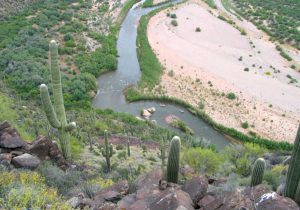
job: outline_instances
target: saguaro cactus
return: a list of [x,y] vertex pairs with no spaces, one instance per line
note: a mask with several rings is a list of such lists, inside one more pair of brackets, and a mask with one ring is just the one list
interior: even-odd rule
[[127,149],[128,157],[130,157],[130,142],[128,138],[127,143]]
[[263,158],[259,158],[255,161],[254,166],[254,167],[252,171],[251,182],[251,186],[255,186],[261,184],[263,179],[265,168],[265,164],[266,166],[265,160]]
[[102,155],[105,157],[108,171],[112,170],[111,169],[111,165],[110,158],[112,157],[113,153],[113,148],[112,144],[109,144],[108,139],[108,133],[106,129],[104,132],[104,141],[105,139],[104,145],[104,149],[102,149]]
[[77,126],[76,125],[75,122],[68,124],[66,118],[62,89],[60,70],[59,68],[58,47],[56,41],[52,40],[49,45],[50,51],[50,67],[52,82],[54,102],[54,106],[52,105],[49,94],[48,87],[44,84],[40,84],[40,93],[43,106],[45,112],[48,120],[51,126],[58,129],[59,133],[60,146],[62,151],[63,156],[68,160],[72,159],[71,158],[70,145],[70,136],[69,131]]
[[[294,144],[291,160],[288,171],[287,175],[286,184],[284,192],[284,195],[293,199],[295,199],[296,193],[296,192],[300,178],[300,126],[299,126],[296,138]],[[300,188],[299,191],[300,193]]]
[[178,182],[179,164],[180,152],[180,148],[181,142],[180,144],[180,139],[178,136],[174,136],[172,140],[169,152],[167,170],[167,181],[169,182],[176,183]]

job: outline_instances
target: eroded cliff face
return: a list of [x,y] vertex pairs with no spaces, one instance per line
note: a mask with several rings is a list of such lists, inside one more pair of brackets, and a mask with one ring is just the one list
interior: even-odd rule
[[0,0],[0,21],[5,19],[7,17],[11,15],[15,14],[19,12],[23,9],[27,7],[29,5],[39,0]]

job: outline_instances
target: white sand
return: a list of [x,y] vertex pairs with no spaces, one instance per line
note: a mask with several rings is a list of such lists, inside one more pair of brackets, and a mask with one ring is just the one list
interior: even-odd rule
[[[287,139],[292,142],[295,136],[300,117],[300,74],[287,67],[291,65],[278,54],[274,44],[268,41],[266,37],[262,37],[257,29],[248,23],[246,29],[249,36],[242,36],[238,30],[208,12],[205,4],[190,2],[180,6],[172,12],[177,14],[178,27],[170,26],[171,19],[166,16],[166,11],[160,12],[150,20],[148,30],[149,41],[161,62],[166,68],[165,73],[162,78],[162,84],[169,95],[175,96],[186,100],[195,105],[199,102],[199,97],[206,101],[205,111],[209,113],[216,121],[230,127],[234,127],[244,132],[250,131],[241,128],[240,123],[246,121],[256,126],[250,129],[263,136],[277,140]],[[238,100],[231,101],[223,97],[214,95],[222,92],[227,93],[231,91],[237,94]],[[287,84],[290,80],[286,77],[287,73],[298,80],[298,84]],[[166,73],[172,69],[177,77],[168,77]],[[201,80],[202,84],[194,82],[197,77]],[[196,27],[200,27],[202,32],[195,32]],[[208,80],[212,82],[213,88],[207,85]],[[276,68],[275,72],[280,69],[280,73],[275,73],[271,66]],[[244,68],[249,68],[250,72],[245,72]],[[250,40],[256,47],[251,46]],[[242,55],[243,61],[238,60]],[[270,103],[274,107],[267,107]],[[265,74],[270,71],[270,76]],[[241,103],[237,107],[236,103]]]

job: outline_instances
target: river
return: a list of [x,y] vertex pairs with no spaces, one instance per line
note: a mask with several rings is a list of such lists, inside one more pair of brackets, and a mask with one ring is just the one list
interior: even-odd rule
[[165,117],[169,115],[176,115],[183,121],[193,130],[196,137],[205,138],[215,145],[217,149],[221,149],[230,143],[225,137],[202,120],[192,114],[185,109],[176,105],[168,104],[164,107],[160,106],[160,103],[153,101],[142,101],[130,103],[126,102],[125,97],[123,93],[123,89],[130,84],[137,84],[141,77],[141,72],[137,56],[136,46],[137,30],[138,24],[141,17],[142,16],[157,8],[144,8],[140,7],[141,1],[132,7],[129,11],[121,26],[117,43],[118,56],[118,66],[116,71],[112,71],[102,75],[97,79],[98,91],[93,101],[94,108],[100,108],[104,109],[108,108],[118,112],[126,112],[138,117],[142,109],[146,108],[155,107],[157,111],[149,118],[156,121],[159,126],[178,131],[178,129],[172,127],[165,122]]

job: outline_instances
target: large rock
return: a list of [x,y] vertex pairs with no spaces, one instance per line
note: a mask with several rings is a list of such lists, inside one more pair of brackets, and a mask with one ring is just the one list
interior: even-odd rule
[[25,142],[21,139],[19,134],[15,129],[11,128],[11,127],[8,122],[5,122],[0,125],[0,147],[3,148],[11,149],[20,148],[26,146],[26,142]]
[[172,188],[168,188],[168,189],[162,192],[153,203],[149,205],[149,210],[194,210],[193,203],[191,199],[188,194],[183,191],[179,189]]
[[156,111],[155,107],[150,107],[152,108],[149,108],[146,110],[152,114]]
[[40,160],[36,157],[27,153],[24,154],[16,157],[15,156],[12,160],[12,164],[17,168],[24,168],[33,170],[37,168],[39,166],[40,162]]
[[261,196],[260,200],[255,204],[257,209],[262,210],[298,210],[300,209],[299,207],[292,199],[280,196],[275,192],[271,192],[273,193],[268,193]]
[[205,195],[198,203],[198,207],[199,206],[201,210],[214,210],[221,206],[223,204],[222,199],[218,198],[208,194],[209,195]]
[[67,162],[60,151],[56,142],[52,141],[49,139],[43,136],[38,136],[37,138],[32,144],[29,148],[29,153],[38,157],[39,159],[44,160],[50,160],[55,163],[61,168],[64,169],[68,167],[68,163]]
[[96,209],[100,208],[102,205],[108,201],[113,202],[117,202],[128,193],[128,190],[129,188],[127,180],[121,180],[119,181],[113,185],[107,188],[103,189],[96,193],[94,200],[95,201],[94,205]]
[[196,206],[198,202],[201,198],[203,198],[207,191],[208,185],[208,179],[202,176],[197,176],[199,177],[195,177],[185,182],[186,183],[182,186],[182,190],[188,193],[194,204]]
[[152,114],[148,111],[149,110],[143,109],[141,113],[142,117],[146,119],[149,119],[151,116]]

